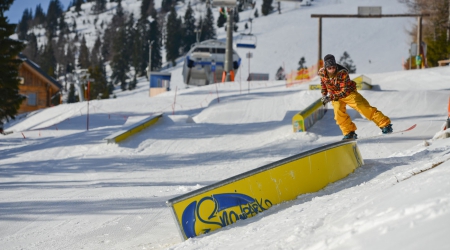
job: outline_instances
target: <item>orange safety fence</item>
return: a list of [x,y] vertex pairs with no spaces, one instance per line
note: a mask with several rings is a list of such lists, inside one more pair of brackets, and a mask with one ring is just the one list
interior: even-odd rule
[[450,118],[450,98],[449,96],[448,109],[448,118]]
[[319,63],[314,65],[309,68],[299,69],[301,70],[295,70],[290,73],[289,72],[286,76],[286,87],[291,87],[298,84],[302,84],[310,81],[316,76],[319,69],[322,64],[321,60]]

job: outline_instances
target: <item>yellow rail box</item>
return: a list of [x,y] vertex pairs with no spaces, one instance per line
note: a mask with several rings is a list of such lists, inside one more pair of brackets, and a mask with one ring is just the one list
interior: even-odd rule
[[355,140],[337,142],[304,152],[269,164],[210,185],[172,199],[166,202],[171,208],[182,238],[187,239],[219,229],[234,223],[254,216],[268,209],[277,204],[295,199],[300,195],[319,191],[329,184],[345,177],[364,164]]

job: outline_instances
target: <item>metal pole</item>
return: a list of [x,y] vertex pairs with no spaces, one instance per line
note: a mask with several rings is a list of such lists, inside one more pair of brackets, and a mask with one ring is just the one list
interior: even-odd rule
[[89,99],[90,91],[90,82],[89,78],[90,74],[88,72],[87,75],[87,131],[89,131],[89,103],[90,97]]
[[322,59],[322,19],[321,17],[317,18],[319,19],[319,26],[318,30],[319,34],[318,41],[318,67],[320,67],[320,62]]
[[233,59],[233,45],[232,47],[233,41],[233,35],[232,37],[233,31],[233,9],[230,8],[227,19],[227,31],[226,48],[226,52],[224,69],[226,73],[226,81],[231,81],[231,74]]
[[154,41],[152,41],[148,40],[149,46],[149,61],[147,73],[148,73],[148,77],[150,80],[150,72],[152,71],[151,66],[152,49],[152,45]]
[[411,49],[409,49],[409,70],[411,70],[411,59],[412,61],[411,56],[412,58],[411,53]]
[[[418,28],[417,33],[418,31],[417,37],[418,35],[417,48],[417,54],[418,56],[422,56],[421,53],[421,48],[422,32],[422,16],[419,16],[418,19]],[[421,65],[417,65],[417,68],[421,69]],[[423,57],[422,60],[423,62]]]
[[250,56],[248,53],[249,56],[247,56],[248,60],[248,80],[247,78],[248,84],[248,95],[249,93],[249,89],[250,89],[249,85],[250,77]]

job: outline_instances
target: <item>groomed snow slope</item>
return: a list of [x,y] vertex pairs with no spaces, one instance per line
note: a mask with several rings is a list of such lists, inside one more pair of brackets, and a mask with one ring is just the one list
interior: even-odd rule
[[[450,144],[447,140],[431,140],[444,124],[449,93],[446,86],[450,80],[450,67],[369,75],[380,90],[361,92],[370,102],[392,118],[394,129],[402,129],[416,123],[418,128],[408,133],[357,142],[367,164],[347,178],[329,186],[320,192],[301,196],[297,200],[277,206],[262,214],[205,236],[181,242],[175,224],[164,202],[170,198],[303,151],[342,139],[331,111],[308,132],[292,134],[291,116],[321,96],[319,92],[307,90],[307,84],[286,89],[283,82],[252,83],[249,94],[237,83],[227,83],[185,90],[177,92],[174,116],[172,107],[175,91],[149,99],[144,81],[136,91],[117,99],[90,102],[90,130],[86,131],[86,103],[63,105],[44,110],[19,121],[8,129],[16,132],[0,138],[1,159],[0,242],[4,249],[160,249],[169,247],[173,249],[226,249],[230,247],[271,249],[275,248],[292,249],[384,249],[425,248],[441,249],[450,241],[444,236],[449,222],[450,166],[447,162]],[[138,120],[146,115],[164,110],[165,116],[161,122],[118,145],[107,144],[101,139],[122,127],[126,120]],[[372,123],[355,115],[360,138],[377,134],[380,130]],[[419,175],[411,176],[411,172],[429,168],[440,161],[439,166]]]

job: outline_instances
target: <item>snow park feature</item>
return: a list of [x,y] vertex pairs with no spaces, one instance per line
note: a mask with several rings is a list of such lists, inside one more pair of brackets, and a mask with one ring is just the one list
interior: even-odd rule
[[321,100],[320,98],[314,102],[305,109],[300,112],[296,114],[292,117],[292,124],[294,133],[299,132],[304,132],[308,130],[319,120],[326,114],[327,110],[327,104],[323,105]]
[[126,139],[131,136],[136,134],[141,131],[153,125],[161,118],[162,118],[163,114],[154,114],[156,115],[151,115],[151,116],[133,124],[115,133],[104,138],[107,142],[108,143],[118,143]]
[[361,75],[357,77],[352,80],[356,83],[356,86],[357,90],[369,90],[373,88],[372,84],[372,80],[368,77],[364,75]]
[[345,177],[364,164],[362,157],[355,141],[343,141],[312,149],[229,178],[216,183],[176,197],[166,202],[172,209],[178,228],[183,239],[192,238],[227,226],[254,216],[263,212],[278,204],[292,200],[303,194],[316,192],[328,185]]

